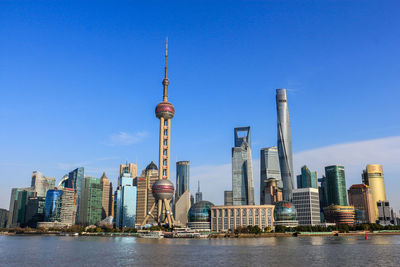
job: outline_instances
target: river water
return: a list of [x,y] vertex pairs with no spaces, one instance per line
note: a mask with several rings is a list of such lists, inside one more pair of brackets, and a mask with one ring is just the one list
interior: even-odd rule
[[333,237],[293,237],[226,239],[141,239],[133,237],[73,237],[51,236],[0,236],[0,266],[147,266],[307,266],[400,266],[400,236],[370,236],[369,240],[365,240],[363,236]]

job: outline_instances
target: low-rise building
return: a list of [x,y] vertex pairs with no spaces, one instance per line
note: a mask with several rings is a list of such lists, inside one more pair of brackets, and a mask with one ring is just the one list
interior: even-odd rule
[[344,224],[348,225],[352,225],[354,224],[355,216],[355,210],[353,206],[330,205],[324,209],[325,218],[326,222],[331,223],[335,223],[338,225]]
[[233,230],[239,227],[258,226],[262,229],[268,227],[273,228],[274,224],[273,211],[274,213],[274,205],[241,205],[239,206],[215,206],[211,207],[211,231],[220,231],[224,232],[229,230]]

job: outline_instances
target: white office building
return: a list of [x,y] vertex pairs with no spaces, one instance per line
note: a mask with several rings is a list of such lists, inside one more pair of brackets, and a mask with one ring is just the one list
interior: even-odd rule
[[320,211],[319,196],[318,189],[314,188],[301,188],[299,189],[293,189],[293,203],[297,211],[297,218],[299,225],[312,226],[321,225],[320,218]]

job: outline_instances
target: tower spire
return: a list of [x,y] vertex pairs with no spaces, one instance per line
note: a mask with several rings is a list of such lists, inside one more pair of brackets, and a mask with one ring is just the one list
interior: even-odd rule
[[168,100],[168,89],[169,81],[167,75],[168,65],[167,67],[168,59],[168,37],[166,37],[166,44],[165,61],[165,75],[162,83],[163,85],[163,101],[167,102]]

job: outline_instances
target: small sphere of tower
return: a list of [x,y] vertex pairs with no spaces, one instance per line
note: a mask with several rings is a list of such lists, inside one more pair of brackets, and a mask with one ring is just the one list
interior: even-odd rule
[[162,200],[166,199],[167,200],[171,200],[173,196],[174,192],[174,186],[172,182],[170,180],[166,179],[162,179],[155,182],[152,187],[152,193],[156,200]]
[[162,101],[164,102],[161,102],[157,105],[155,111],[157,119],[158,118],[170,119],[174,117],[175,110],[173,105],[170,103],[166,101]]

